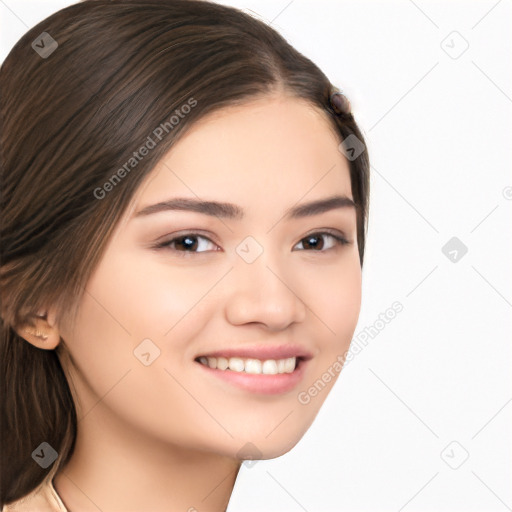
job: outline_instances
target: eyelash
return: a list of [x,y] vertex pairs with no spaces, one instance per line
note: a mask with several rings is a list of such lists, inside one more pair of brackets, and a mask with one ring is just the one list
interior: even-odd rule
[[[160,243],[153,247],[158,250],[162,249],[165,250],[169,250],[175,253],[181,257],[187,257],[187,254],[201,254],[207,252],[218,252],[216,251],[181,251],[171,248],[171,245],[176,242],[188,238],[202,238],[207,240],[216,245],[215,243],[207,237],[197,232],[190,232]],[[328,231],[318,231],[307,235],[298,242],[300,243],[311,237],[317,237],[320,235],[326,235],[336,240],[337,246],[346,246],[351,244],[352,242],[348,241],[345,237],[336,233]],[[308,251],[324,253],[336,249],[336,247],[332,247],[326,250],[321,250],[317,251],[313,249],[309,249]]]

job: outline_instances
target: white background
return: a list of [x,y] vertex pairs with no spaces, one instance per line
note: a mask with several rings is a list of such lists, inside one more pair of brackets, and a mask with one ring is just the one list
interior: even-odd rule
[[[229,512],[428,511],[500,512],[512,509],[512,357],[512,170],[512,1],[472,1],[227,1],[218,2],[252,11],[276,28],[299,50],[318,64],[334,84],[346,91],[367,141],[372,168],[370,222],[363,274],[363,304],[353,342],[374,325],[376,332],[344,369],[309,432],[291,452],[277,459],[257,462],[251,467],[243,465],[230,503]],[[27,30],[48,15],[74,2],[0,0],[1,26],[0,61]],[[441,250],[453,236],[461,240],[469,251],[454,263]],[[398,300],[404,308],[384,327],[376,320]]]

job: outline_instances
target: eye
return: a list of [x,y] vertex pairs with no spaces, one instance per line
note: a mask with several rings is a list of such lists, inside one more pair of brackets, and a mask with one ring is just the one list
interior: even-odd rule
[[[185,234],[161,243],[156,246],[157,249],[162,248],[167,248],[172,251],[179,254],[180,256],[184,256],[188,253],[201,252],[207,252],[204,250],[197,250],[200,248],[204,249],[208,244],[208,242],[216,246],[210,239],[197,233],[187,233]],[[207,242],[205,243],[197,242],[197,240],[202,240]],[[184,248],[184,250],[174,248],[179,247]],[[215,251],[218,249],[212,249]]]
[[[299,243],[304,245],[304,241],[306,242],[306,246],[312,248],[317,252],[326,252],[329,250],[333,249],[337,246],[343,246],[351,244],[343,235],[329,232],[316,232],[310,234],[301,240]],[[324,248],[325,244],[322,240],[326,239],[324,238],[329,238],[334,241],[331,246],[326,249]]]
[[[154,247],[157,249],[167,249],[181,256],[185,256],[189,253],[195,253],[208,252],[208,243],[217,248],[210,249],[215,252],[218,251],[218,246],[208,238],[198,233],[190,232],[160,243]],[[312,250],[315,252],[326,252],[338,246],[345,246],[351,243],[341,234],[324,231],[312,233],[302,239],[297,245],[302,244],[308,250]],[[326,249],[325,239],[332,240]]]

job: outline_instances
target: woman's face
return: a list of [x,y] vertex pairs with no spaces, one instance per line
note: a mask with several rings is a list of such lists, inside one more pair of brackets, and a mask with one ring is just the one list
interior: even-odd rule
[[[339,142],[324,115],[301,100],[279,96],[219,111],[197,123],[158,164],[139,189],[87,285],[74,326],[61,325],[60,333],[79,370],[69,368],[78,398],[78,419],[93,409],[95,417],[114,418],[156,441],[238,458],[272,459],[290,450],[308,429],[338,376],[341,356],[347,351],[359,316],[361,297],[361,273],[356,235],[356,210],[350,205],[304,210],[289,216],[288,211],[309,203],[339,196],[352,199],[348,161],[338,149]],[[196,361],[198,357],[214,354],[261,360],[264,371],[289,370],[277,375],[244,373],[229,369],[212,369]],[[210,208],[217,216],[202,212],[156,207],[142,215],[143,209],[178,199],[234,204],[244,215],[225,216],[219,208]],[[294,369],[276,361],[295,354],[308,357]],[[258,361],[248,363],[248,371],[258,371]],[[348,244],[341,244],[335,237],[347,238]],[[317,382],[316,392],[307,392]]]

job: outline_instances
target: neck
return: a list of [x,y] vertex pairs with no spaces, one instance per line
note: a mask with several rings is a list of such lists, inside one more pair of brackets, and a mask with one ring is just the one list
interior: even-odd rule
[[54,487],[69,512],[111,512],[118,511],[133,512],[142,510],[156,512],[180,510],[188,512],[225,512],[241,465],[239,460],[213,453],[171,444],[145,436],[118,420],[100,403],[79,422],[74,452],[66,466],[59,470],[53,480]]

